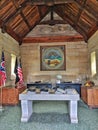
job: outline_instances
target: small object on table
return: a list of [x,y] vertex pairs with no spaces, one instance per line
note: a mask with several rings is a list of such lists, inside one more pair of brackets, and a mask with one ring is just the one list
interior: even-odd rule
[[36,87],[37,86],[31,86],[33,87],[29,87],[28,90],[29,91],[35,91]]
[[41,83],[41,81],[35,81],[35,83]]
[[66,93],[63,89],[59,88],[57,88],[57,91],[62,93]]
[[48,92],[48,88],[44,88],[44,91],[47,92]]
[[21,93],[26,94],[27,93],[28,89],[26,89]]
[[36,94],[40,94],[40,89],[38,88],[36,88]]
[[48,89],[49,94],[54,94],[55,92],[55,90],[50,88],[49,91]]

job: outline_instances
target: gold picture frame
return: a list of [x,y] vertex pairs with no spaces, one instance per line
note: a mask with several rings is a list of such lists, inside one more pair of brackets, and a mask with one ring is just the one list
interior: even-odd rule
[[65,70],[66,69],[65,58],[65,45],[55,45],[53,46],[40,46],[40,70],[43,71],[60,70]]

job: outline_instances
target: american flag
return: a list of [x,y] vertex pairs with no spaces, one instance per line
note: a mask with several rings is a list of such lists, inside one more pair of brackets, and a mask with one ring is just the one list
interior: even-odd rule
[[4,52],[2,52],[1,60],[0,69],[0,78],[1,86],[5,86],[5,82],[7,78],[6,76],[5,63]]
[[21,62],[19,59],[18,61],[16,57],[15,69],[14,72],[16,75],[15,85],[17,83],[18,83],[22,85],[23,83],[23,75],[22,71]]
[[19,80],[20,78],[19,83],[22,84],[23,84],[23,76],[21,64],[21,60],[19,60],[18,69],[17,67],[18,74]]

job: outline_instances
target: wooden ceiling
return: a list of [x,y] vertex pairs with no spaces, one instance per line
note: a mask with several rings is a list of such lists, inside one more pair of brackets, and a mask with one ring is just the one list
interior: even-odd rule
[[[84,40],[87,42],[90,37],[98,30],[98,0],[1,0],[0,3],[0,27],[3,33],[7,32],[10,35],[21,44],[23,42],[24,42],[27,35],[36,25],[41,24],[50,24],[51,26],[55,24],[69,24],[78,32],[82,35]],[[51,16],[50,20],[42,22],[40,21],[50,12],[51,12]],[[63,20],[54,20],[53,12],[57,13]]]

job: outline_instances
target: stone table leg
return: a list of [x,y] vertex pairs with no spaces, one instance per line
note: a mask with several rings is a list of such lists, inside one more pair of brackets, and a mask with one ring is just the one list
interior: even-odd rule
[[77,106],[77,102],[79,101],[69,101],[69,112],[71,123],[78,123],[77,108],[78,110]]
[[21,122],[28,122],[28,121],[31,116],[33,112],[32,102],[34,101],[26,100],[21,100],[21,107],[22,113]]

